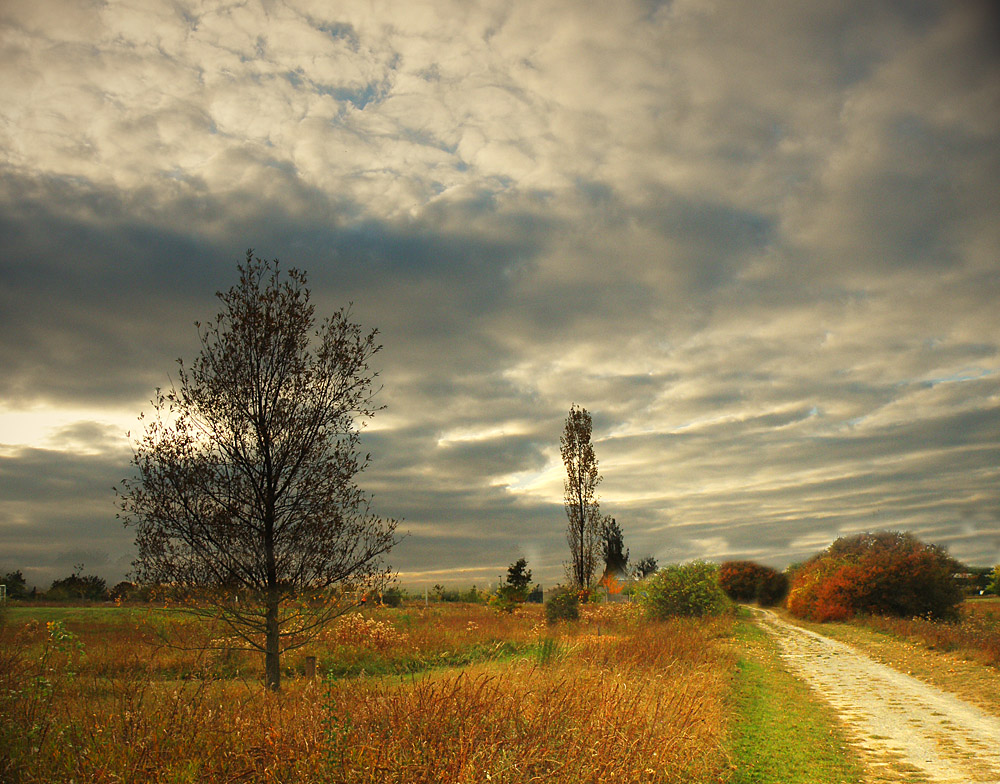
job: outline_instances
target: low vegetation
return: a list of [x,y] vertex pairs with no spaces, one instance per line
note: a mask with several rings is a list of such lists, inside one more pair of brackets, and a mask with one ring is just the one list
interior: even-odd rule
[[793,571],[787,602],[788,610],[798,617],[816,621],[843,620],[859,614],[907,617],[921,616],[934,619],[954,618],[963,596],[954,576],[962,567],[941,548],[923,543],[909,533],[880,532],[841,538]]
[[722,614],[732,610],[732,604],[719,585],[718,568],[713,564],[700,561],[695,561],[686,564],[665,566],[634,589],[648,617],[652,619],[662,619],[670,617],[698,617]]
[[756,602],[762,606],[772,606],[784,599],[788,591],[788,576],[774,569],[751,561],[728,561],[720,565],[718,575],[719,583],[723,590],[732,600],[740,602]]
[[1000,669],[1000,599],[968,600],[962,604],[953,620],[943,622],[924,617],[859,616],[853,621],[876,631],[921,644],[931,650],[959,653],[964,657]]
[[[732,600],[770,602],[776,572],[749,562],[671,565],[628,587],[632,602],[596,604],[589,592],[567,588],[552,595],[544,607],[531,602],[531,574],[523,560],[514,563],[496,595],[468,590],[469,601],[456,601],[442,590],[430,606],[395,591],[378,605],[344,615],[282,665],[283,692],[268,692],[261,656],[234,649],[224,630],[169,607],[169,598],[131,586],[119,593],[120,605],[56,607],[25,601],[0,613],[0,781],[21,784],[52,781],[217,782],[545,781],[550,782],[836,782],[861,780],[857,759],[847,748],[832,714],[779,665],[777,647],[736,610]],[[892,640],[892,650],[920,646],[1000,668],[1000,599],[954,603],[955,579],[940,577],[951,559],[903,534],[880,534],[841,540],[794,572],[789,606],[814,620],[846,619],[829,627],[836,637]],[[908,610],[924,588],[936,602],[921,615],[891,616],[879,612]]]
[[164,645],[162,635],[183,639],[191,622],[174,611],[115,608],[11,608],[0,634],[0,710],[6,721],[0,749],[0,780],[15,783],[62,781],[433,781],[726,781],[729,775],[727,702],[734,663],[731,617],[645,622],[633,605],[583,605],[578,622],[546,625],[541,606],[526,604],[507,614],[479,605],[408,605],[397,609],[375,609],[345,617],[302,655],[317,655],[321,679],[304,678],[302,657],[286,669],[284,691],[274,695],[263,688],[261,658],[224,651],[184,651]]
[[550,625],[563,621],[577,621],[580,616],[580,592],[570,587],[560,587],[555,590],[545,604],[545,618]]

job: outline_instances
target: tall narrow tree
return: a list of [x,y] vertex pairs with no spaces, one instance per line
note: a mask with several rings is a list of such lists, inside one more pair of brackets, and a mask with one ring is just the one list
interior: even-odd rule
[[122,481],[120,518],[136,528],[138,552],[134,573],[143,582],[165,583],[181,595],[190,611],[219,618],[236,641],[264,653],[266,684],[273,689],[280,687],[280,653],[307,643],[328,622],[360,600],[366,587],[378,587],[389,575],[381,557],[393,546],[396,522],[372,514],[368,497],[354,482],[371,458],[360,454],[357,422],[374,415],[375,375],[368,363],[379,350],[375,331],[364,333],[345,308],[317,324],[305,273],[256,258],[248,251],[237,286],[217,295],[223,307],[213,322],[198,327],[202,349],[190,368],[179,359],[178,386],[167,392],[158,391],[153,401],[155,414],[133,453],[137,476]]
[[567,471],[564,487],[565,510],[568,518],[567,535],[571,558],[567,568],[569,578],[578,588],[590,588],[597,566],[597,553],[602,525],[599,505],[595,493],[601,478],[591,439],[592,435],[592,418],[586,409],[573,404],[570,409],[561,438],[561,455]]

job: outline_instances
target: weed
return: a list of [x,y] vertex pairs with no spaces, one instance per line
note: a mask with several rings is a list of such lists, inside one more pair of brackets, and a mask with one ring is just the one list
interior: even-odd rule
[[559,644],[554,638],[545,638],[539,643],[537,651],[537,661],[540,666],[545,666],[551,663],[558,656],[559,650]]

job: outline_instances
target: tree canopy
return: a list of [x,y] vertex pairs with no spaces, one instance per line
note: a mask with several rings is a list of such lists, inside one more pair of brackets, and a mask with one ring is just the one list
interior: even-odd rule
[[819,621],[840,620],[861,613],[893,615],[905,617],[921,615],[938,618],[952,617],[963,596],[954,575],[961,567],[942,547],[923,543],[910,533],[883,531],[841,538],[794,570],[788,596],[788,608],[794,615]]
[[624,547],[623,532],[614,517],[607,519],[603,528],[601,544],[602,554],[605,564],[605,575],[621,577],[627,574],[629,555],[629,550]]
[[121,519],[135,528],[139,553],[134,572],[138,581],[170,585],[192,611],[215,614],[233,634],[230,642],[264,652],[267,685],[276,689],[280,681],[279,654],[306,642],[328,622],[384,583],[389,573],[382,556],[393,546],[396,521],[377,517],[355,479],[371,459],[360,451],[358,424],[375,414],[376,375],[369,363],[381,347],[376,341],[377,330],[365,331],[351,319],[348,307],[317,323],[304,272],[256,258],[248,251],[236,286],[217,294],[222,306],[216,318],[197,325],[202,349],[190,366],[179,360],[178,383],[168,391],[158,390],[152,402],[154,414],[133,451],[136,475],[123,481],[120,493]]

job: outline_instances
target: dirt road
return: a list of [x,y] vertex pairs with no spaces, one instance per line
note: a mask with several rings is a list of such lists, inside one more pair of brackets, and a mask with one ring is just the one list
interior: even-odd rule
[[951,784],[1000,783],[1000,721],[954,696],[876,662],[844,644],[787,623],[771,612],[759,609],[758,621],[777,641],[783,658],[791,671],[806,682],[838,711],[853,741],[866,751],[872,782],[920,781]]

